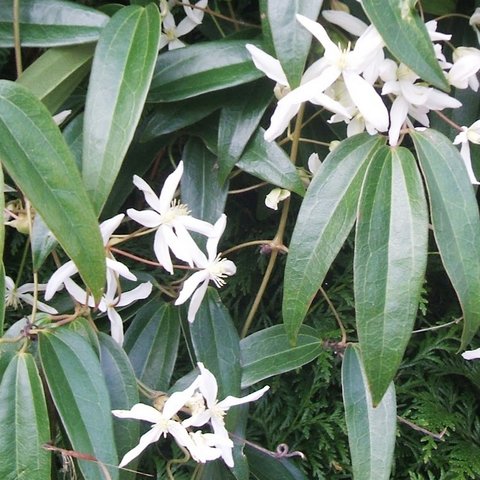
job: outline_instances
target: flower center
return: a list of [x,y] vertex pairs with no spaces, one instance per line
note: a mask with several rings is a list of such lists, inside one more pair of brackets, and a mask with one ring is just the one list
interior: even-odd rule
[[236,268],[232,261],[225,259],[220,258],[220,254],[212,263],[207,269],[210,275],[210,278],[218,288],[222,287],[226,282],[222,279],[228,276],[235,274]]
[[177,200],[173,200],[170,207],[166,212],[161,215],[161,224],[167,224],[172,225],[175,219],[180,216],[185,216],[189,215],[190,211],[188,210],[188,206],[184,204],[180,204]]

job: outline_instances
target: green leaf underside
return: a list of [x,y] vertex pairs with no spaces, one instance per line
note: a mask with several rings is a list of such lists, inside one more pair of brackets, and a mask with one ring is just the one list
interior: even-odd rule
[[137,378],[150,387],[156,390],[163,391],[168,389],[176,360],[180,334],[180,324],[178,308],[154,299],[139,310],[127,331],[125,336],[124,347]]
[[83,178],[88,192],[93,202],[96,213],[100,213],[109,195],[137,126],[149,87],[157,54],[160,35],[160,19],[157,7],[152,3],[147,7],[131,6],[123,8],[115,14],[102,32],[95,53],[87,96],[85,109],[83,139]]
[[[39,335],[39,353],[49,390],[73,449],[79,452],[91,455],[106,465],[112,480],[118,480],[118,460],[114,440],[112,417],[109,396],[98,358],[91,346],[79,333],[59,328],[53,333]],[[78,464],[85,480],[97,480],[104,477],[97,462],[79,460]]]
[[263,77],[263,73],[255,67],[245,46],[248,42],[241,40],[221,40],[212,42],[204,42],[163,53],[158,58],[148,98],[149,102],[168,102],[186,99],[205,93],[243,84]]
[[463,312],[463,328],[461,349],[465,349],[480,325],[480,254],[480,219],[476,198],[462,159],[458,151],[447,137],[433,130],[426,130],[422,132],[411,132],[426,185],[429,197],[431,220],[435,238],[445,269],[456,292]]
[[427,258],[428,226],[428,213],[422,181],[415,159],[409,150],[402,147],[392,148],[384,146],[376,153],[370,164],[365,177],[358,209],[354,262],[354,281],[356,320],[363,361],[374,405],[378,404],[393,379],[401,360],[412,331],[424,278]]
[[240,341],[242,370],[242,389],[250,386],[266,378],[293,370],[315,359],[322,350],[322,342],[313,328],[302,325],[298,334],[296,346],[292,348],[283,325],[276,325],[254,333]]
[[[19,4],[20,8],[20,21],[21,45],[27,47],[47,47],[78,44],[94,42],[98,39],[101,30],[108,20],[108,16],[94,9],[71,2],[60,0],[21,0]],[[13,0],[0,0],[0,47],[10,48],[14,46],[13,23]]]
[[50,429],[47,408],[42,383],[33,356],[27,353],[22,353],[13,357],[4,374],[0,386],[0,477],[4,480],[44,480],[50,478],[51,472],[51,464],[50,453],[43,448],[44,444],[51,441]]
[[103,243],[97,221],[72,156],[58,128],[53,121],[48,111],[33,94],[24,87],[8,81],[2,80],[0,86],[0,159],[12,178],[42,217],[45,223],[55,236],[63,248],[76,265],[84,281],[97,299],[100,295],[105,283],[105,256]]
[[313,179],[307,191],[300,210],[289,248],[285,273],[283,304],[283,321],[291,342],[295,341],[297,333],[313,298],[321,285],[327,272],[351,230],[355,220],[359,195],[366,168],[373,155],[385,141],[380,137],[374,137],[367,134],[360,134],[345,140],[332,152],[326,157],[321,169]]
[[349,345],[346,350],[342,366],[342,387],[345,412],[353,470],[353,479],[358,480],[389,480],[393,459],[396,431],[396,408],[395,389],[392,382],[378,407],[373,408],[371,401],[366,378],[361,362],[360,350],[357,346]]
[[426,28],[418,13],[411,5],[417,2],[393,0],[363,0],[362,5],[367,15],[382,37],[387,47],[397,60],[405,64],[423,79],[438,88],[448,91],[449,85],[435,55],[432,43]]

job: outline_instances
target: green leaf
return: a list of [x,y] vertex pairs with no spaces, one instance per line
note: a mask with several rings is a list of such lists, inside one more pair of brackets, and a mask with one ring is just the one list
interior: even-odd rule
[[275,49],[276,55],[288,80],[291,90],[299,86],[311,44],[311,34],[299,24],[296,18],[296,14],[300,14],[312,19],[317,20],[323,0],[315,0],[306,2],[301,0],[291,0],[287,2],[279,2],[275,0],[268,0],[267,5],[267,15],[269,26]]
[[[21,45],[28,47],[46,47],[79,44],[95,42],[98,38],[102,28],[108,20],[108,16],[96,10],[74,2],[59,0],[21,0],[19,4],[20,8],[20,25]],[[10,48],[14,46],[13,24],[13,8],[14,0],[0,0],[0,47]]]
[[150,387],[156,390],[164,391],[168,389],[176,360],[180,334],[180,321],[178,308],[155,299],[142,307],[137,313],[125,334],[124,347],[137,378]]
[[454,13],[456,9],[456,0],[422,0],[422,7],[423,11],[430,14],[439,16]]
[[276,325],[257,332],[241,340],[240,344],[242,365],[242,388],[246,388],[266,378],[293,370],[315,359],[322,350],[322,342],[317,335],[314,329],[303,324],[298,334],[296,346],[292,347],[283,325]]
[[290,244],[285,273],[283,304],[283,320],[290,341],[294,341],[312,300],[322,283],[327,272],[351,230],[355,220],[358,200],[365,171],[372,157],[385,141],[380,137],[361,134],[346,139],[332,152],[326,158],[320,170],[313,179],[302,203]]
[[32,267],[34,272],[38,272],[45,261],[57,244],[57,242],[51,231],[50,231],[40,215],[36,214],[34,218],[31,236]]
[[345,412],[353,470],[353,479],[358,480],[389,480],[393,459],[396,431],[396,402],[394,385],[391,383],[383,399],[377,407],[373,408],[371,401],[366,378],[361,361],[360,349],[356,346],[349,345],[346,350],[342,366],[342,387]]
[[161,54],[158,59],[149,94],[148,101],[153,102],[168,102],[186,99],[205,93],[220,90],[252,81],[263,76],[263,72],[256,69],[245,46],[248,42],[244,40],[220,40],[211,42],[205,42],[166,52]]
[[101,34],[95,53],[85,107],[83,142],[83,158],[82,171],[85,185],[98,215],[101,211],[111,190],[137,126],[144,104],[152,76],[158,49],[160,34],[160,19],[158,9],[153,3],[146,7],[131,6],[123,8],[113,16]]
[[259,127],[257,131],[253,136],[248,145],[246,146],[242,155],[237,163],[237,167],[259,178],[279,187],[298,193],[299,195],[303,195],[305,190],[303,183],[290,159],[283,149],[275,142],[268,142],[263,138],[264,130]]
[[105,252],[96,217],[84,188],[73,158],[59,130],[45,106],[26,88],[12,82],[1,80],[0,88],[0,159],[10,175],[38,212],[63,248],[76,265],[85,283],[91,290],[95,298],[99,298],[105,282]]
[[[111,407],[112,409],[128,410],[135,404],[139,402],[139,398],[136,380],[132,367],[124,350],[108,335],[101,332],[98,335],[101,351],[100,359],[101,367],[109,394]],[[115,441],[120,459],[130,450],[138,444],[139,436],[139,422],[114,421],[114,431]],[[133,480],[136,476],[135,472],[121,469],[119,474],[120,480]],[[135,470],[137,462],[134,461],[129,464],[129,469]]]
[[182,157],[184,161],[184,171],[181,181],[181,185],[182,203],[187,204],[191,212],[192,216],[212,223],[216,222],[224,211],[228,190],[228,184],[222,186],[219,181],[216,166],[216,157],[210,153],[201,141],[197,138],[191,137],[185,147]]
[[[118,460],[115,445],[111,409],[109,395],[98,358],[90,344],[79,334],[67,329],[57,328],[54,332],[39,334],[39,355],[50,393],[67,435],[74,450],[94,457],[105,465],[108,470],[112,480],[118,480]],[[79,459],[78,464],[85,480],[97,480],[104,477],[98,463]]]
[[422,132],[411,132],[427,188],[429,198],[431,219],[435,238],[445,269],[456,292],[463,312],[463,328],[461,349],[465,349],[480,325],[480,259],[480,218],[476,198],[462,159],[458,151],[447,137],[433,130],[426,130]]
[[49,418],[42,383],[33,356],[27,352],[17,355],[12,359],[3,376],[0,387],[0,477],[4,480],[44,480],[50,478],[51,472],[51,462],[49,452],[43,448],[44,444],[51,441]]
[[206,368],[210,370],[217,379],[219,388],[218,398],[222,399],[229,395],[239,396],[240,390],[241,377],[239,336],[227,309],[223,306],[216,290],[209,287],[202,303],[196,315],[195,321],[190,326],[190,333],[197,361],[203,362]]
[[68,98],[74,90],[88,74],[90,67],[94,51],[94,45],[89,44],[85,45],[78,45],[66,47],[52,48],[48,50],[27,68],[17,80],[17,82],[30,89],[46,106],[53,115],[58,110]]
[[[4,327],[5,313],[5,306],[6,308],[5,301],[5,270],[3,261],[0,261],[0,337],[3,336]],[[1,356],[1,348],[0,350],[0,358]],[[1,372],[1,366],[0,369]],[[1,374],[0,377],[1,379]]]
[[403,63],[416,73],[424,80],[441,89],[448,91],[449,85],[435,55],[432,43],[424,23],[414,8],[416,2],[411,0],[363,0],[362,5],[367,15],[382,37],[387,47],[397,60]]
[[263,80],[260,82],[256,82],[255,86],[248,86],[248,91],[242,90],[237,93],[221,110],[218,133],[218,147],[219,179],[223,183],[227,178],[235,164],[239,159],[252,135],[255,131],[267,107],[271,101],[273,94],[271,86],[271,82]]
[[354,261],[354,282],[356,321],[363,362],[372,395],[373,405],[378,404],[394,377],[402,358],[413,328],[424,278],[428,251],[428,211],[421,176],[412,153],[404,147],[391,148],[384,146],[376,153],[370,164],[365,177],[358,209]]

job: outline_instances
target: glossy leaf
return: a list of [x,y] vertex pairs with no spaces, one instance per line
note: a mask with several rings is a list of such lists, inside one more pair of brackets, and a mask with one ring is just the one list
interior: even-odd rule
[[474,190],[471,184],[462,159],[458,151],[447,137],[433,130],[427,130],[423,132],[411,132],[427,188],[429,199],[431,220],[435,238],[445,269],[456,292],[463,312],[463,328],[461,349],[465,349],[480,325],[480,259],[478,253],[480,249],[480,218]]
[[322,283],[332,263],[347,237],[354,223],[361,187],[366,169],[373,155],[383,143],[383,139],[365,134],[360,134],[345,140],[332,152],[327,157],[310,184],[301,207],[290,244],[285,273],[283,304],[283,319],[290,341],[294,341],[312,300]]
[[[81,335],[67,329],[58,328],[53,332],[39,335],[39,355],[50,393],[72,447],[76,451],[93,456],[104,464],[108,470],[112,480],[118,480],[119,476],[117,466],[118,462],[114,439],[110,399],[98,358],[91,346]],[[101,469],[95,461],[78,460],[79,467],[85,480],[97,480],[103,477]]]
[[244,151],[245,147],[257,128],[262,117],[273,96],[271,82],[267,81],[262,81],[250,86],[246,89],[238,91],[234,97],[229,100],[221,110],[218,133],[218,148],[219,178],[222,183],[226,180],[232,169]]
[[79,45],[49,49],[27,68],[16,81],[28,88],[44,103],[51,113],[56,113],[74,90],[88,74],[93,56],[94,50],[94,45],[91,44]]
[[354,262],[354,282],[356,321],[363,362],[372,395],[373,405],[378,404],[392,381],[401,361],[413,328],[425,274],[428,249],[428,211],[421,176],[412,153],[404,147],[391,148],[383,146],[372,159],[365,177],[359,205],[356,232]]
[[264,130],[260,127],[245,148],[244,151],[237,164],[239,168],[255,176],[272,184],[303,195],[305,190],[304,185],[291,161],[283,149],[274,142],[268,142],[263,138]]
[[449,85],[435,55],[432,43],[426,28],[415,7],[415,2],[408,0],[404,1],[392,0],[363,0],[362,5],[370,20],[382,37],[387,47],[397,60],[403,63],[416,73],[424,80],[441,89],[449,91]]
[[322,342],[318,337],[314,329],[303,324],[298,334],[296,346],[292,347],[283,325],[275,325],[252,334],[240,341],[242,372],[242,388],[246,388],[266,378],[293,370],[315,359],[323,349]]
[[291,89],[298,87],[305,68],[306,61],[310,48],[312,38],[310,33],[297,22],[296,14],[301,14],[313,20],[317,20],[323,0],[315,0],[306,2],[301,0],[291,0],[287,2],[279,2],[275,0],[267,0],[267,17],[276,55],[288,80]]
[[45,261],[58,243],[57,241],[43,220],[40,215],[36,214],[34,218],[31,236],[32,267],[35,272],[38,272]]
[[51,461],[49,452],[43,448],[44,444],[51,441],[49,418],[42,383],[33,356],[27,352],[17,355],[12,359],[3,376],[0,387],[0,477],[4,480],[44,480],[51,477]]
[[[31,47],[46,47],[79,44],[95,42],[98,38],[102,28],[108,20],[108,16],[96,10],[74,2],[59,0],[21,0],[19,4],[20,8],[20,22],[21,42],[22,46]],[[0,0],[0,47],[14,47],[13,26],[13,0]]]
[[[109,394],[111,409],[129,410],[134,404],[139,403],[139,398],[136,379],[132,367],[124,350],[108,335],[100,332],[98,335],[101,351],[100,359],[101,367]],[[114,421],[114,429],[115,441],[119,458],[122,458],[127,452],[138,444],[139,436],[139,422]],[[120,480],[130,480],[135,478],[135,472],[121,469],[119,475]],[[133,461],[129,464],[129,470],[135,470],[137,462]]]
[[100,295],[105,283],[105,256],[103,243],[97,221],[71,154],[59,130],[48,111],[32,93],[24,87],[8,81],[2,80],[0,86],[0,159],[10,175],[38,212],[68,255],[75,263],[84,281],[97,299]]
[[215,223],[224,211],[226,201],[228,192],[228,184],[222,186],[219,181],[216,166],[216,157],[209,152],[201,141],[195,138],[191,138],[185,146],[182,157],[184,162],[184,172],[181,181],[182,202],[188,205],[189,209],[194,217],[213,223]]
[[123,8],[115,14],[102,32],[95,53],[85,107],[83,142],[83,158],[82,171],[85,184],[97,214],[101,212],[114,183],[140,118],[152,76],[158,49],[160,34],[160,19],[158,9],[153,3],[146,7],[132,6]]
[[393,460],[396,432],[396,408],[395,389],[392,382],[378,407],[373,408],[365,374],[361,361],[360,349],[356,346],[349,345],[346,350],[342,366],[342,387],[345,412],[353,470],[353,479],[358,480],[389,480]]
[[156,390],[164,391],[168,389],[176,360],[180,334],[180,325],[179,312],[177,308],[154,299],[142,307],[137,313],[125,335],[124,348],[129,358],[136,377],[148,386]]
[[194,321],[189,327],[197,361],[203,362],[205,366],[214,374],[218,382],[219,390],[218,398],[222,399],[229,395],[239,396],[240,390],[241,374],[239,336],[227,309],[223,305],[216,290],[209,287]]
[[263,72],[256,69],[245,46],[249,42],[242,40],[220,40],[212,42],[204,42],[163,53],[158,58],[148,98],[149,102],[168,102],[186,99],[205,93],[220,90],[252,81],[263,76]]

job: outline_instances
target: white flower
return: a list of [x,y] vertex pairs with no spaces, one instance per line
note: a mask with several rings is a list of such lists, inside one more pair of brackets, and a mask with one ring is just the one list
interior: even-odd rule
[[479,44],[480,42],[480,32],[478,28],[478,25],[480,25],[480,7],[477,7],[475,11],[470,18],[469,23],[472,27],[477,35],[477,40]]
[[197,247],[187,230],[190,230],[208,236],[212,234],[213,227],[210,223],[190,217],[187,206],[174,201],[174,196],[183,172],[183,162],[180,162],[175,171],[167,177],[161,192],[158,197],[146,182],[138,176],[134,176],[134,184],[144,193],[145,199],[153,210],[146,210],[140,211],[133,209],[127,209],[127,215],[138,223],[147,227],[157,229],[155,236],[153,248],[158,261],[169,273],[173,274],[173,267],[169,252],[170,249],[176,257],[192,266],[192,255],[191,250]]
[[[27,283],[19,287],[16,287],[14,282],[11,277],[5,275],[5,302],[6,306],[11,306],[16,309],[20,307],[22,302],[33,306],[34,302],[34,297],[29,292],[35,292],[35,283]],[[37,300],[36,305],[38,310],[53,315],[58,314],[57,310]],[[37,287],[37,291],[44,291],[47,285],[39,284]]]
[[457,88],[464,89],[470,87],[473,91],[478,91],[479,87],[479,82],[476,75],[480,68],[480,50],[472,47],[459,47],[454,50],[453,55],[454,63],[447,75],[448,82]]
[[188,321],[193,322],[207,289],[209,282],[213,281],[215,285],[219,288],[225,284],[224,278],[236,274],[236,266],[232,261],[220,258],[217,252],[218,243],[223,232],[226,226],[226,216],[223,214],[215,224],[213,234],[207,241],[206,246],[208,257],[194,244],[194,248],[191,251],[194,263],[201,270],[196,272],[185,281],[182,289],[174,305],[180,305],[184,303],[191,297],[188,313]]
[[466,351],[462,353],[462,357],[467,360],[477,359],[480,358],[480,348],[476,348],[478,349]]
[[362,35],[368,27],[363,21],[352,15],[346,11],[336,10],[322,10],[322,16],[328,21],[340,27],[344,30],[358,37]]
[[112,410],[113,415],[122,418],[128,418],[142,420],[152,423],[151,429],[141,437],[138,445],[125,454],[118,467],[125,466],[147,448],[148,445],[154,443],[168,434],[172,435],[178,444],[188,449],[193,457],[202,458],[208,454],[203,450],[199,449],[198,444],[194,443],[185,426],[180,422],[173,419],[176,414],[186,403],[197,387],[198,379],[196,379],[188,388],[183,391],[173,393],[166,401],[161,412],[151,406],[140,403],[136,404],[129,410]]
[[453,142],[454,145],[461,144],[460,153],[464,161],[465,166],[471,182],[473,184],[480,184],[480,183],[476,178],[472,167],[470,149],[469,142],[480,144],[480,120],[478,120],[469,127],[462,126],[463,131],[458,134],[455,138]]
[[312,153],[309,157],[307,161],[307,165],[309,170],[312,174],[314,177],[319,170],[322,164],[322,163],[317,153]]
[[220,401],[217,400],[218,387],[215,376],[199,362],[200,375],[198,378],[198,388],[205,399],[206,403],[206,409],[198,414],[191,417],[183,422],[183,426],[200,426],[210,422],[216,435],[223,441],[216,446],[222,451],[221,455],[227,466],[233,467],[232,446],[231,442],[228,442],[229,436],[225,426],[224,417],[229,409],[233,406],[251,402],[260,398],[270,387],[266,386],[259,390],[242,398],[231,396],[227,396],[224,400]]
[[269,208],[274,210],[278,210],[278,203],[290,197],[290,191],[285,189],[277,188],[273,188],[270,192],[265,199],[265,205]]
[[[45,291],[45,299],[47,300],[51,299],[56,292],[60,289],[67,279],[78,273],[78,269],[73,261],[68,261],[58,269],[54,273],[48,282]],[[110,238],[115,230],[117,229],[124,217],[124,214],[119,214],[99,224],[104,246],[108,247]],[[126,265],[114,259],[112,255],[107,251],[106,266],[107,274],[109,270],[116,272],[123,277],[133,281],[136,281],[136,276],[132,274]]]
[[167,10],[162,22],[163,32],[160,39],[159,48],[160,49],[167,45],[169,50],[181,48],[186,45],[178,38],[190,32],[198,25],[202,23],[204,14],[204,10],[208,4],[208,0],[200,0],[194,5],[201,8],[195,8],[185,5],[184,8],[186,15],[177,26],[174,18],[168,7],[163,10]]

